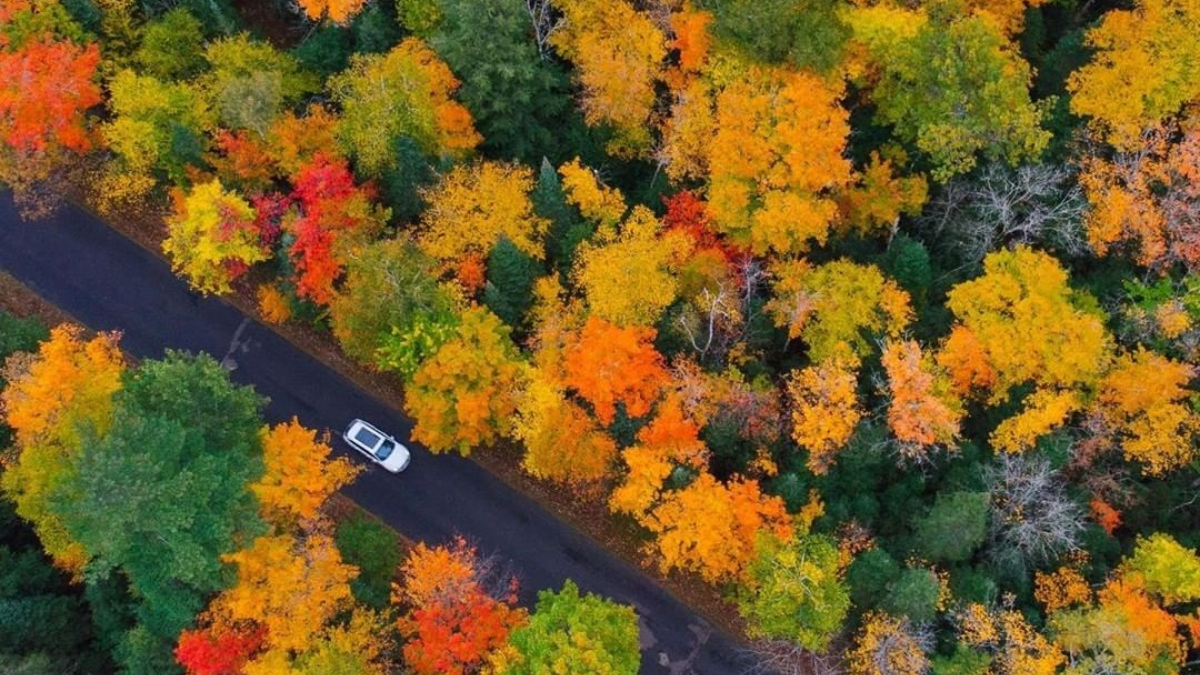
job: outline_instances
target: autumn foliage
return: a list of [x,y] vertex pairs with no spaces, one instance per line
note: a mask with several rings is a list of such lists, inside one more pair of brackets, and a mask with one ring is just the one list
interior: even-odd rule
[[301,426],[297,419],[263,430],[264,476],[250,487],[259,499],[264,513],[272,521],[287,524],[296,519],[313,519],[329,496],[353,480],[360,470],[344,458],[332,458],[327,436],[319,439],[316,432]]
[[516,579],[489,579],[491,561],[482,559],[475,548],[459,537],[449,546],[428,547],[421,543],[412,551],[402,570],[403,582],[397,589],[398,599],[411,608],[399,621],[399,628],[410,638],[404,647],[405,662],[419,675],[462,675],[475,672],[491,653],[503,647],[511,630],[525,623],[525,611],[515,608]]
[[648,413],[666,382],[667,374],[661,357],[651,343],[655,333],[650,329],[620,327],[598,318],[589,319],[567,347],[565,352],[564,383],[589,404],[596,417],[604,424],[612,423],[618,403],[629,417],[639,417]]

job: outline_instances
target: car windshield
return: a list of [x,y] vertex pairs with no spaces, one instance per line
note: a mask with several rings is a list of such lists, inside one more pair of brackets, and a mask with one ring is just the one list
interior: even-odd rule
[[394,450],[395,445],[390,441],[384,441],[376,453],[376,455],[381,461],[386,459],[391,455]]
[[380,441],[382,437],[365,427],[361,427],[356,433],[354,437],[357,442],[369,449],[373,449]]

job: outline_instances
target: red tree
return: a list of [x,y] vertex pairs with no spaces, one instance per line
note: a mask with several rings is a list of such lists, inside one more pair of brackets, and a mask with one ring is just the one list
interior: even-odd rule
[[347,162],[343,159],[330,159],[319,155],[296,173],[292,198],[299,207],[299,217],[289,222],[288,227],[295,238],[289,252],[296,266],[298,295],[324,305],[333,299],[334,284],[341,275],[347,253],[355,241],[371,234],[384,217],[370,204],[375,192],[370,185],[356,186]]
[[263,631],[218,631],[210,628],[198,630],[186,630],[181,634],[175,652],[176,659],[189,675],[237,675],[247,660],[262,645]]
[[101,91],[93,80],[100,57],[99,48],[94,44],[81,47],[69,42],[41,39],[28,42],[13,52],[0,51],[0,137],[6,145],[22,155],[41,154],[59,147],[78,152],[86,151],[92,146],[84,115],[85,111],[102,101]]

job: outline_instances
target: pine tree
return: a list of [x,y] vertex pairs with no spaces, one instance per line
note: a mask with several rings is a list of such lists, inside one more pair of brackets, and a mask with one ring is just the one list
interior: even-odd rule
[[512,328],[519,330],[532,303],[532,290],[534,282],[540,271],[531,256],[520,250],[506,237],[502,237],[493,248],[488,258],[487,269],[487,281],[483,297],[483,303]]

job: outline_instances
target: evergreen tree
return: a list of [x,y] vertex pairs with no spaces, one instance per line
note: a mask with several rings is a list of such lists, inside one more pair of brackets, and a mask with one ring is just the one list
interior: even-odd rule
[[508,325],[518,330],[522,327],[525,315],[532,303],[532,291],[534,282],[540,271],[532,257],[519,249],[506,237],[502,237],[493,248],[488,258],[487,271],[487,284],[484,291],[483,303]]

